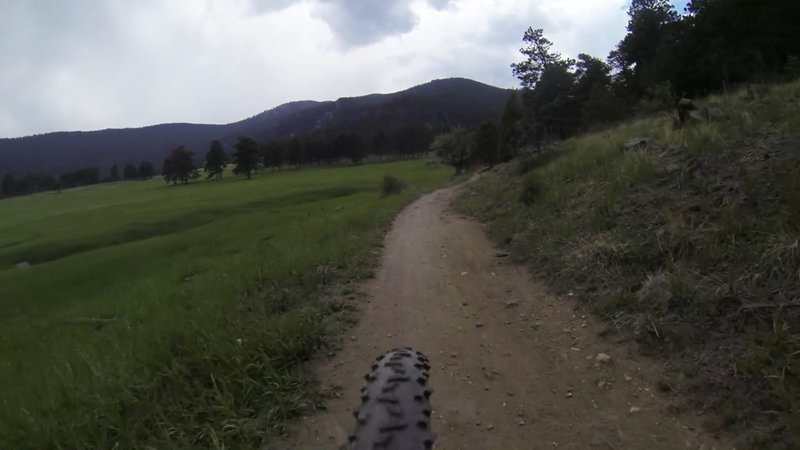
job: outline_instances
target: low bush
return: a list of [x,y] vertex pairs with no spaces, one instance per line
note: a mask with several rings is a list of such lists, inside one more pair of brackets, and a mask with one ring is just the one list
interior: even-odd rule
[[382,196],[386,196],[396,194],[400,194],[406,186],[405,182],[394,176],[390,174],[385,174],[381,183],[381,188]]

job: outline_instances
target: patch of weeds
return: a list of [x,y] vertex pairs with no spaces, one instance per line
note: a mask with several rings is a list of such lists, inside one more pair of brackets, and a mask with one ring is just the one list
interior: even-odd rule
[[744,132],[754,132],[754,119],[752,113],[748,111],[741,111],[737,118],[738,124]]
[[647,276],[636,294],[639,301],[639,307],[652,312],[658,315],[663,315],[669,308],[671,303],[676,295],[674,288],[674,283],[669,274],[662,272],[658,272]]
[[664,81],[653,86],[647,89],[644,97],[640,102],[643,109],[648,112],[655,112],[667,110],[675,105],[676,101],[674,90],[669,81]]
[[540,172],[535,172],[526,176],[523,180],[519,200],[526,205],[530,205],[534,203],[537,198],[547,187]]
[[539,151],[522,154],[518,159],[515,170],[516,174],[523,175],[537,168],[544,166],[551,161],[557,158],[559,154],[559,147],[549,147]]
[[800,170],[794,169],[781,174],[778,179],[778,184],[781,196],[784,202],[784,216],[787,225],[793,229],[800,231]]
[[385,174],[382,180],[381,185],[381,190],[382,196],[387,196],[401,193],[405,189],[406,185],[403,181],[398,178],[394,176],[389,174]]
[[719,131],[719,126],[713,122],[703,122],[689,127],[685,130],[684,134],[689,151],[695,154],[700,155],[717,152],[722,149],[721,135]]
[[770,329],[753,336],[753,354],[746,363],[744,369],[762,381],[767,387],[780,414],[781,421],[791,439],[789,447],[794,448],[800,445],[800,332],[792,327],[785,319],[786,315],[792,313],[778,309],[774,312]]

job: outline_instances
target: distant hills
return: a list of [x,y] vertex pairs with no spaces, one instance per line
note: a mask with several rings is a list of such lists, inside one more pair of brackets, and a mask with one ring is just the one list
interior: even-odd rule
[[339,99],[335,101],[301,101],[288,103],[234,123],[223,125],[178,123],[154,125],[149,127],[90,131],[57,132],[18,138],[0,139],[0,174],[49,173],[55,175],[82,167],[99,167],[104,173],[114,164],[137,163],[144,160],[152,161],[158,170],[163,159],[173,148],[182,145],[194,152],[198,160],[203,157],[212,139],[219,139],[229,149],[238,136],[248,136],[260,142],[313,134],[355,133],[369,137],[380,130],[389,133],[408,127],[421,127],[435,131],[456,125],[475,126],[485,121],[499,119],[510,91],[463,78],[453,78],[432,81],[400,92]]

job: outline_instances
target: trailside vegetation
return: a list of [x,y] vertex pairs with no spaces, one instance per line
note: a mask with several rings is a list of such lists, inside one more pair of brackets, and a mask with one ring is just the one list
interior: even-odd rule
[[[666,359],[666,372],[658,388],[683,398],[682,407],[707,414],[709,427],[740,432],[746,448],[800,448],[800,258],[797,251],[800,238],[800,155],[796,150],[800,137],[800,82],[794,81],[800,74],[800,3],[793,0],[691,0],[682,16],[667,0],[632,0],[626,35],[604,61],[583,53],[573,60],[557,53],[541,29],[528,28],[523,37],[522,60],[511,65],[521,84],[522,113],[513,127],[506,124],[500,129],[520,132],[512,143],[518,158],[487,173],[458,200],[459,208],[488,221],[491,234],[563,292],[577,297],[608,320],[608,337],[636,340],[643,352]],[[483,142],[490,129],[479,130]]]
[[545,277],[558,291],[575,296],[608,320],[607,335],[611,339],[635,340],[644,353],[665,359],[666,371],[659,387],[684,399],[680,407],[705,413],[710,427],[741,432],[747,440],[744,447],[797,448],[800,443],[800,293],[798,245],[800,233],[800,155],[795,147],[800,137],[800,81],[755,94],[745,88],[697,102],[699,108],[708,108],[709,118],[674,129],[671,116],[658,115],[567,140],[545,152],[526,154],[485,174],[458,199],[459,208],[488,222],[490,233],[512,253]]

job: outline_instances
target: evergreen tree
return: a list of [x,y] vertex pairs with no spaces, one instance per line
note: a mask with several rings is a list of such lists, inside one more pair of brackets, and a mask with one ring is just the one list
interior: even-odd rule
[[263,151],[263,158],[265,167],[268,166],[273,168],[273,171],[282,167],[286,158],[285,151],[285,147],[283,142],[275,140],[273,140],[266,145]]
[[253,172],[257,170],[259,166],[259,146],[255,141],[248,137],[239,137],[235,147],[235,151],[233,154],[233,162],[235,166],[232,173],[239,175],[243,175],[250,179]]
[[526,92],[525,100],[531,114],[529,140],[535,142],[539,147],[542,143],[557,139],[565,139],[575,132],[579,121],[580,105],[574,97],[575,83],[575,76],[571,69],[573,61],[569,60],[562,60],[550,65],[543,71],[537,84],[533,89]]
[[220,141],[216,140],[211,140],[209,151],[206,154],[205,159],[204,170],[207,175],[207,179],[215,176],[218,182],[221,178],[228,160],[227,156]]
[[358,164],[362,162],[365,155],[364,146],[360,137],[354,134],[339,134],[333,142],[332,154],[335,159],[345,157],[351,160],[353,164]]
[[582,126],[587,127],[611,123],[624,118],[626,111],[626,101],[614,93],[612,86],[604,85],[598,83],[592,86],[588,99],[582,104],[581,111]]
[[575,75],[576,79],[575,90],[575,96],[577,101],[581,103],[588,101],[592,90],[596,86],[609,86],[611,83],[611,67],[603,61],[588,54],[579,54],[575,66]]
[[507,161],[516,156],[521,137],[522,121],[524,114],[522,107],[515,91],[512,91],[506,103],[498,132],[498,161]]
[[295,136],[290,140],[287,153],[288,162],[292,165],[296,167],[300,167],[303,163],[305,159],[304,154],[303,148],[302,144],[299,139]]
[[561,59],[561,55],[551,50],[552,42],[545,38],[542,29],[533,30],[530,26],[524,34],[523,41],[526,45],[519,50],[526,58],[521,62],[512,64],[513,73],[520,81],[522,86],[527,89],[532,89],[537,83],[542,74],[548,67]]
[[123,171],[123,175],[124,179],[129,180],[135,179],[138,178],[138,173],[137,169],[135,165],[131,163],[129,163],[124,166]]
[[486,122],[477,129],[474,136],[475,140],[474,146],[476,159],[493,166],[499,162],[498,147],[498,130],[497,125],[493,122]]
[[139,163],[138,173],[140,178],[147,179],[152,178],[154,172],[154,168],[152,163],[148,161],[143,161]]
[[192,157],[192,152],[187,151],[183,146],[180,146],[173,150],[170,155],[165,158],[162,168],[162,174],[166,182],[176,184],[180,183],[185,184],[191,179],[195,179],[200,177]]
[[379,129],[373,138],[372,149],[372,153],[377,154],[379,159],[382,160],[384,155],[388,149],[388,139],[386,134],[383,129]]
[[15,184],[15,180],[14,176],[10,174],[6,174],[3,179],[2,184],[2,192],[4,196],[11,196],[15,194],[16,190]]
[[95,184],[100,183],[100,172],[98,168],[94,167],[83,168],[61,174],[59,178],[59,184],[63,187],[71,187]]

